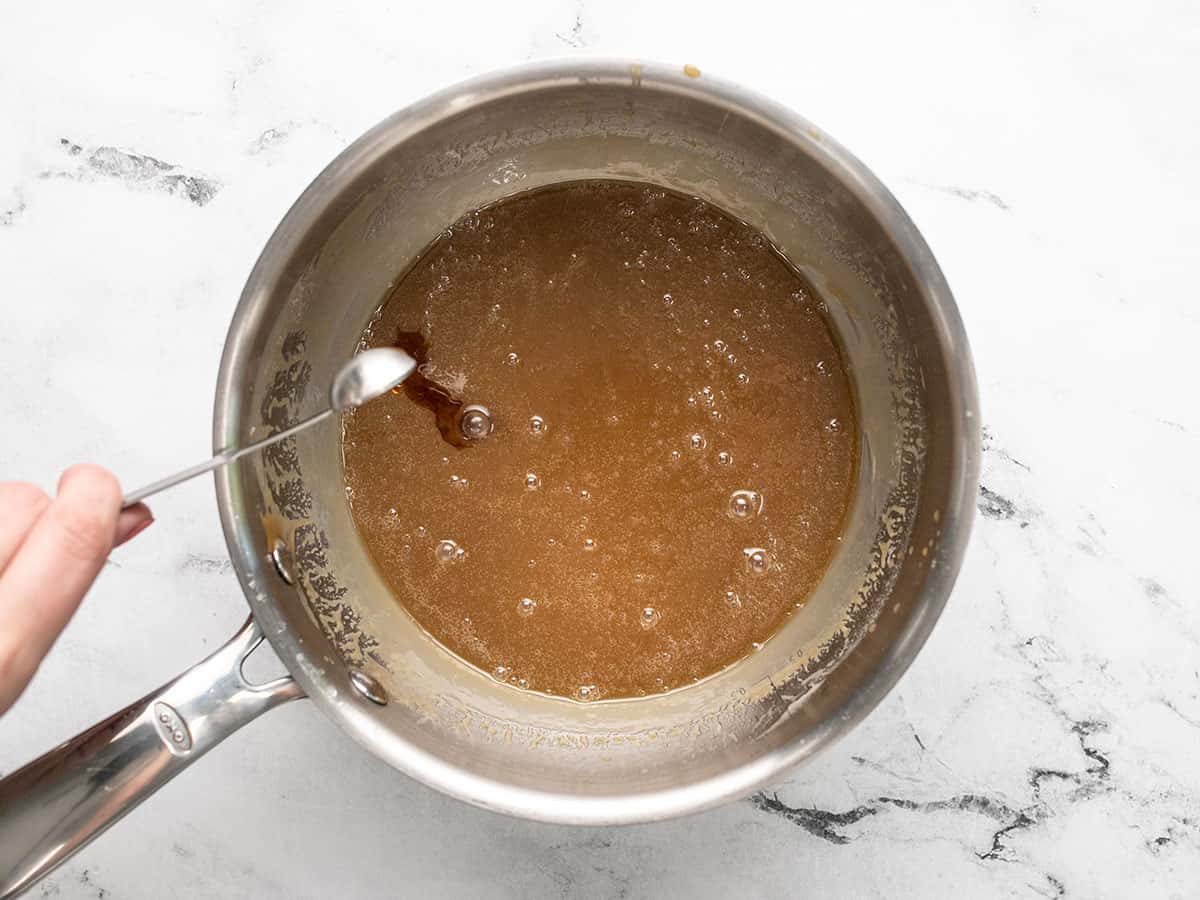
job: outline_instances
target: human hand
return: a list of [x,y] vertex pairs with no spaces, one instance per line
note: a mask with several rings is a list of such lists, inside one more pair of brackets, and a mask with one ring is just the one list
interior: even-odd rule
[[71,467],[61,476],[54,500],[35,485],[18,482],[0,482],[0,714],[4,713],[18,698],[99,573],[110,551],[135,536],[154,521],[150,510],[141,503],[122,511],[122,492],[116,477],[100,466],[84,464]]

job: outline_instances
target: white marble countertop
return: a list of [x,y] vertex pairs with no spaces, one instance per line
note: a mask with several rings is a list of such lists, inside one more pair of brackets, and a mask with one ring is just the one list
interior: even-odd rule
[[[52,485],[60,468],[84,458],[106,463],[133,485],[205,456],[218,355],[242,283],[271,229],[318,169],[374,121],[435,89],[482,70],[532,59],[593,51],[695,64],[786,102],[843,141],[890,185],[926,235],[954,288],[975,350],[986,430],[980,515],[958,587],[930,642],[896,690],[851,737],[765,794],[681,821],[612,830],[551,827],[491,815],[434,794],[361,751],[308,703],[290,704],[239,733],[33,890],[32,896],[82,897],[685,896],[1193,896],[1200,874],[1200,568],[1194,543],[1200,514],[1196,251],[1200,244],[1199,14],[1193,4],[1018,0],[972,4],[677,4],[552,0],[423,4],[269,2],[179,6],[133,3],[7,4],[0,8],[0,474]],[[6,772],[151,688],[221,643],[245,617],[245,605],[227,562],[210,484],[199,481],[156,500],[157,525],[119,551],[23,699],[0,723],[0,769]]]

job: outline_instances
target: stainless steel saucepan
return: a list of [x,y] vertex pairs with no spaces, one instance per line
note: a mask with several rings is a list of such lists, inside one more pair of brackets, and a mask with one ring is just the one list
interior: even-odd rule
[[[351,145],[309,187],[281,222],[251,273],[230,327],[215,399],[214,446],[225,449],[286,428],[323,405],[325,389],[398,275],[433,236],[471,209],[547,183],[598,177],[649,181],[709,200],[765,232],[813,282],[826,301],[851,365],[863,429],[860,476],[847,533],[827,575],[800,614],[758,653],[698,685],[653,698],[580,704],[514,690],[461,663],[429,638],[404,611],[378,575],[353,525],[343,487],[339,424],[334,418],[215,474],[218,502],[229,551],[252,616],[226,647],[171,682],[0,782],[0,896],[22,891],[241,725],[282,702],[306,696],[367,749],[430,786],[483,807],[543,821],[586,824],[643,822],[696,811],[751,792],[844,734],[882,700],[924,643],[953,585],[971,526],[979,460],[977,394],[969,348],[950,291],[924,240],[894,198],[866,168],[820,130],[787,109],[720,81],[661,66],[596,61],[544,64],[486,76],[449,89],[386,120]],[[266,684],[250,684],[240,664],[264,634],[291,676]]]

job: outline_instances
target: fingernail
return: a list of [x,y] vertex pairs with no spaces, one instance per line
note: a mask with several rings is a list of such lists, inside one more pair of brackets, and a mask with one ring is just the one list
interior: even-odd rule
[[119,538],[113,546],[120,546],[131,540],[151,525],[155,521],[153,516],[140,522],[136,525],[124,536]]

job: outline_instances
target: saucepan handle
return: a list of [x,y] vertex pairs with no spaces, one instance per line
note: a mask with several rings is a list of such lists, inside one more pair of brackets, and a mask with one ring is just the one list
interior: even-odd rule
[[264,637],[252,618],[226,645],[182,675],[0,781],[0,898],[13,897],[31,886],[227,736],[277,704],[304,696],[301,689],[289,676],[258,686],[246,682],[241,665]]

